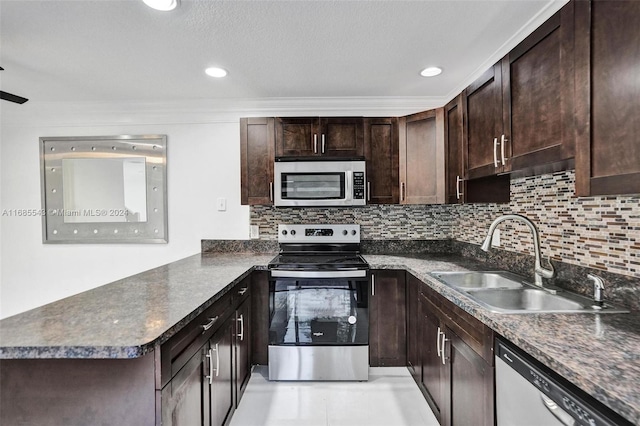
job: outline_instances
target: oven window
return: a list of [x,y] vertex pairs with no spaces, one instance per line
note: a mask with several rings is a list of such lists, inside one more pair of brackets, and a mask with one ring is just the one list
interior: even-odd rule
[[331,173],[319,173],[281,173],[282,182],[281,191],[281,199],[302,200],[327,199],[345,199],[345,172]]
[[322,279],[308,280],[286,279],[276,279],[270,283],[270,345],[319,345],[368,344],[367,280]]

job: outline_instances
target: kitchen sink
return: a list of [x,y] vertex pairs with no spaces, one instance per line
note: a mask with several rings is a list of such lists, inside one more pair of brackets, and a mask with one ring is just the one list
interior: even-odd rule
[[504,271],[443,272],[435,272],[430,273],[444,283],[465,293],[471,298],[492,312],[514,314],[541,313],[627,313],[630,312],[607,303],[597,307],[590,298],[555,288],[551,289],[545,289],[529,284],[520,276]]
[[432,274],[447,284],[462,289],[493,289],[500,288],[515,289],[524,287],[522,283],[523,279],[518,275],[502,271],[488,271],[486,272],[433,272]]

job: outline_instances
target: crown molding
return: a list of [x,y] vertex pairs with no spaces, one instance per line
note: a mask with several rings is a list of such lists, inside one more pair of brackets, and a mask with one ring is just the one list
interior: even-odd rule
[[528,36],[569,2],[569,0],[548,0],[547,4],[534,16],[527,22],[511,37],[480,65],[465,79],[446,96],[446,103],[453,99],[491,67],[499,61],[519,44]]
[[267,116],[401,116],[442,106],[448,101],[445,97],[324,97],[322,98],[274,98],[252,99],[220,99],[168,101],[96,102],[31,102],[20,105],[4,105],[1,112],[1,121],[3,126],[57,126],[116,125],[163,124],[195,124],[231,122],[237,122],[240,117]]

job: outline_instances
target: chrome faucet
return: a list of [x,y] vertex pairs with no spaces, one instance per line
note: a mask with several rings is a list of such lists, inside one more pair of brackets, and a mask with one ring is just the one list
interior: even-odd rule
[[524,216],[515,214],[507,214],[499,217],[490,225],[487,236],[484,241],[481,247],[483,251],[488,252],[490,248],[493,234],[497,226],[502,222],[506,220],[513,220],[521,222],[527,225],[531,231],[533,238],[533,242],[535,255],[534,278],[534,283],[536,286],[543,287],[542,278],[548,279],[553,278],[555,271],[552,264],[549,262],[549,270],[541,266],[541,254],[539,238],[539,234],[537,229],[533,222]]
[[603,301],[603,297],[602,292],[604,289],[604,280],[601,278],[592,274],[588,274],[587,276],[589,280],[593,281],[594,285],[594,295],[593,299],[596,306],[603,306],[604,302]]

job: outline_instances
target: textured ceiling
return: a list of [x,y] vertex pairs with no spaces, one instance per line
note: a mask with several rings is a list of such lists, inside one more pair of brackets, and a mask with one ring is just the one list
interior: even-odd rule
[[[543,11],[558,10],[567,0],[435,1],[183,1],[174,12],[159,12],[148,8],[140,0],[46,1],[0,1],[0,65],[6,69],[0,74],[2,89],[38,101],[177,101],[227,98],[231,99],[337,97],[443,97],[450,96],[497,52],[534,17]],[[219,80],[204,75],[204,67],[220,65],[230,71],[227,78]],[[419,76],[420,69],[433,65],[442,66],[444,73],[429,80]]]

